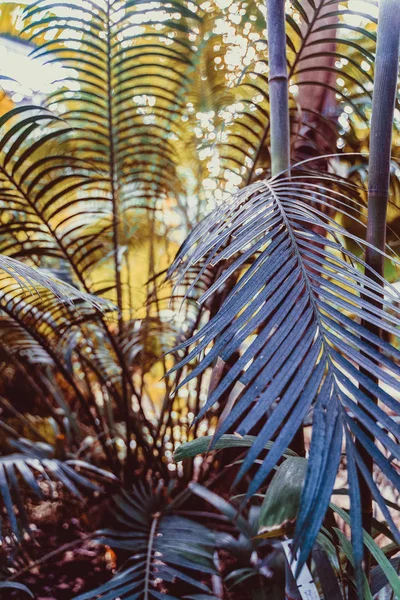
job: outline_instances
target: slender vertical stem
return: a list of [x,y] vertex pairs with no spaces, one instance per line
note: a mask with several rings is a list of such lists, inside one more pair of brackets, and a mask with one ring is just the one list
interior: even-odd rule
[[[381,0],[379,12],[377,42],[370,139],[369,175],[368,200],[368,218],[367,241],[381,251],[385,250],[386,230],[386,217],[389,189],[390,163],[393,122],[399,64],[400,16],[400,0]],[[383,256],[375,250],[368,248],[366,260],[367,264],[380,275],[383,275]]]
[[[110,179],[113,217],[113,240],[114,264],[116,283],[117,302],[119,311],[118,318],[118,331],[121,336],[124,324],[123,317],[123,299],[121,273],[121,260],[120,253],[121,249],[120,230],[121,225],[120,218],[118,174],[116,167],[115,151],[113,102],[113,90],[111,20],[111,10],[112,0],[107,0],[107,8],[106,12],[107,24],[107,97],[108,101],[109,155]],[[122,390],[124,417],[126,425],[127,452],[125,470],[125,478],[129,483],[129,478],[132,474],[132,456],[131,441],[132,437],[130,395],[128,389],[128,384],[126,371],[122,367]]]
[[[290,133],[289,110],[288,73],[286,54],[286,35],[285,26],[286,22],[285,7],[285,0],[267,0],[267,20],[269,79],[271,150],[271,173],[273,177],[283,171],[287,171],[290,167]],[[295,435],[291,447],[300,455],[305,455],[302,425],[298,431]]]
[[[286,22],[285,7],[285,0],[267,0],[267,22],[268,44],[270,116],[271,146],[271,175],[275,176],[283,171],[287,171],[290,167],[290,132],[289,109],[288,74],[286,52],[286,35],[285,26]],[[286,581],[285,598],[300,598],[297,585],[288,565],[286,565]],[[304,454],[304,440],[302,426],[300,426],[294,440],[296,448],[300,454]]]
[[120,220],[118,183],[115,160],[114,119],[112,102],[113,97],[112,64],[111,14],[111,0],[108,0],[107,5],[107,94],[108,114],[109,156],[110,180],[113,217],[113,229],[114,263],[116,282],[117,301],[119,312],[119,325],[120,331],[123,323],[123,315],[122,310],[123,306],[122,295],[121,270],[120,249]]
[[[392,132],[399,63],[400,31],[400,0],[380,0],[378,20],[377,42],[370,139],[367,242],[375,247],[366,249],[366,262],[369,268],[365,273],[378,284],[382,286],[382,280],[377,277],[384,275],[384,257],[379,253],[385,250],[386,236],[386,217],[389,191]],[[372,497],[368,485],[360,476],[360,486],[363,528],[370,534],[372,519]],[[373,459],[360,443],[356,445],[359,453],[371,474],[373,470]],[[376,335],[381,336],[381,329],[364,321],[363,326]],[[366,556],[366,572],[368,577],[370,570],[370,556]],[[373,302],[378,308],[382,308],[382,304],[379,300]],[[362,391],[367,394],[377,403],[377,398],[364,390]],[[371,433],[366,432],[372,438]]]
[[150,594],[149,586],[150,588],[151,570],[153,558],[153,547],[160,515],[156,515],[153,519],[150,531],[147,549],[147,553],[145,571],[145,585],[143,595],[144,600],[149,600]]
[[269,85],[270,107],[271,149],[271,159],[272,163],[271,170],[273,176],[288,169],[290,165],[290,136],[289,113],[288,78],[286,54],[285,10],[285,0],[267,0],[268,59],[269,63]]

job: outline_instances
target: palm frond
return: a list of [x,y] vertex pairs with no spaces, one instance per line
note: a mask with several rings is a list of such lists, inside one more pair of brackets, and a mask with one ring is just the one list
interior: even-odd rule
[[[363,13],[351,10],[352,14],[358,15],[361,24],[353,26],[346,17],[349,13],[349,2],[336,3],[329,0],[314,1],[308,0],[303,2],[293,1],[287,12],[287,51],[289,83],[291,95],[290,103],[292,152],[295,162],[310,155],[315,156],[337,151],[338,128],[337,120],[341,115],[343,124],[340,129],[341,147],[346,146],[358,151],[371,106],[373,70],[376,40],[375,2],[366,0]],[[221,154],[224,166],[241,178],[244,183],[249,183],[269,167],[269,127],[268,60],[266,42],[261,38],[258,43],[255,57],[238,84],[240,90],[238,107],[229,126],[227,141],[221,144]],[[361,139],[357,142],[356,125],[360,126]]]
[[86,198],[93,183],[89,174],[89,163],[71,156],[69,143],[72,129],[66,122],[49,111],[38,107],[28,105],[13,109],[0,119],[1,140],[0,145],[0,179],[1,183],[0,202],[3,210],[0,222],[0,252],[10,258],[29,260],[32,264],[47,267],[56,258],[72,283],[80,286],[88,293],[91,288],[90,279],[84,275],[91,264],[92,257],[99,244],[95,236],[85,234],[89,224],[105,214],[105,200]]
[[11,591],[18,591],[19,594],[23,594],[32,598],[34,598],[34,596],[32,592],[24,585],[16,582],[0,582],[0,592],[1,594],[1,590],[7,590],[7,594]]
[[[27,340],[21,335],[22,329],[32,339],[35,346],[40,345],[50,356],[55,355],[64,358],[64,354],[69,343],[71,329],[85,322],[99,320],[100,310],[108,305],[97,297],[84,293],[62,282],[58,282],[37,270],[9,258],[1,257],[1,261],[11,266],[6,272],[0,275],[0,309],[6,317],[3,322],[5,331],[9,334],[13,331],[15,343],[20,339],[23,345]],[[21,277],[25,277],[25,283],[22,293],[20,283]],[[15,269],[18,274],[16,280],[14,275]],[[60,303],[60,298],[65,300]]]
[[[375,324],[384,331],[397,335],[399,323],[398,293],[391,285],[385,289],[384,310],[377,309],[374,303],[381,295],[381,287],[363,274],[364,261],[346,250],[343,240],[348,237],[365,250],[365,242],[348,232],[313,204],[313,200],[347,214],[350,200],[341,182],[319,174],[298,174],[292,177],[260,181],[246,188],[216,210],[197,227],[182,248],[173,267],[184,273],[187,268],[200,260],[209,265],[221,265],[228,259],[232,260],[212,287],[199,300],[204,303],[234,271],[239,279],[215,316],[181,348],[197,343],[175,369],[181,368],[207,349],[206,354],[181,385],[200,374],[219,357],[225,362],[238,350],[240,356],[209,396],[197,419],[217,402],[231,385],[238,381],[244,386],[231,411],[217,428],[215,442],[234,426],[241,436],[259,427],[258,437],[241,465],[237,480],[250,470],[269,439],[275,439],[275,443],[252,479],[247,495],[253,495],[266,479],[309,412],[313,412],[313,433],[308,471],[297,526],[297,539],[301,541],[301,560],[305,559],[311,549],[322,522],[334,484],[344,441],[347,445],[347,459],[354,467],[348,469],[353,510],[359,510],[360,502],[355,465],[361,471],[395,535],[397,530],[383,500],[355,448],[354,440],[358,440],[372,457],[375,464],[396,487],[399,483],[399,476],[392,462],[399,454],[395,440],[400,433],[396,418],[399,412],[395,394],[400,391],[398,360],[400,356],[396,348],[367,331],[360,322]],[[377,445],[363,432],[365,427],[376,437]],[[371,401],[370,393],[379,399],[378,407]],[[376,385],[375,376],[386,387]],[[357,209],[350,214],[357,221]],[[245,266],[251,256],[253,264]]]
[[[30,528],[25,507],[22,499],[23,489],[22,482],[39,498],[44,498],[43,485],[49,487],[52,492],[54,488],[54,482],[60,483],[67,490],[78,497],[82,497],[80,489],[96,491],[102,491],[101,487],[90,480],[100,477],[114,482],[118,480],[110,473],[79,460],[70,460],[62,461],[53,457],[53,448],[47,444],[38,443],[34,444],[26,440],[21,439],[15,442],[21,452],[0,457],[0,491],[9,521],[12,534],[16,541],[20,541],[22,531],[30,532]],[[0,538],[5,538],[0,528]],[[79,473],[80,469],[84,473]]]
[[[32,276],[38,271],[24,265],[20,275],[28,274],[23,291],[18,280],[5,272],[0,273],[0,328],[1,350],[7,357],[27,379],[30,388],[52,410],[52,403],[48,401],[49,384],[44,379],[40,369],[46,365],[56,373],[78,401],[87,418],[94,424],[97,434],[101,433],[100,424],[94,417],[88,405],[87,392],[79,376],[75,372],[76,362],[82,360],[81,353],[88,354],[96,339],[89,338],[90,324],[104,344],[105,334],[101,326],[103,313],[99,308],[104,309],[109,304],[95,296],[80,292],[71,286],[62,282],[57,283],[53,278],[41,273],[44,284],[48,280],[58,295],[36,282],[32,287]],[[61,400],[63,415],[72,414],[66,398],[63,402],[53,387],[49,397],[54,397],[59,405]],[[38,382],[32,382],[29,373],[35,363],[37,367]],[[7,263],[20,265],[17,260],[7,258]],[[61,302],[59,296],[63,294],[68,301]]]
[[0,319],[0,348],[2,355],[13,356],[26,360],[31,365],[46,365],[53,366],[54,363],[42,346],[38,341],[27,333],[25,329],[12,318],[4,314]]
[[137,486],[132,495],[125,492],[120,496],[115,498],[115,516],[123,529],[105,530],[99,531],[96,538],[98,542],[108,545],[114,549],[132,553],[131,557],[118,574],[105,584],[95,590],[78,596],[75,600],[87,600],[115,597],[129,594],[129,598],[158,599],[167,598],[178,600],[173,588],[176,583],[183,582],[187,588],[210,594],[207,579],[214,574],[213,553],[215,546],[215,536],[208,528],[189,519],[174,514],[165,503],[161,489],[151,491],[142,486]]
[[63,116],[75,129],[73,156],[91,160],[91,176],[96,185],[92,197],[104,206],[110,218],[111,236],[111,255],[114,271],[113,276],[118,304],[121,310],[126,301],[121,271],[124,260],[120,250],[126,243],[124,220],[129,217],[130,211],[155,205],[155,201],[164,197],[179,186],[176,170],[176,155],[173,142],[178,137],[183,106],[182,95],[189,79],[188,74],[194,52],[190,37],[199,18],[196,8],[179,2],[163,5],[162,10],[152,2],[146,8],[134,0],[123,0],[117,2],[98,0],[86,4],[71,2],[68,13],[69,27],[64,28],[65,4],[57,1],[40,0],[27,8],[26,16],[30,21],[27,26],[33,40],[47,32],[50,39],[33,52],[34,56],[45,58],[49,64],[62,63],[73,68],[63,80],[64,85],[49,97],[48,106],[57,111],[62,111]]
[[87,305],[100,312],[105,310],[111,308],[112,304],[101,299],[94,295],[83,292],[71,285],[47,273],[44,270],[32,267],[18,260],[0,254],[0,269],[3,273],[0,276],[2,291],[5,298],[10,301],[18,294],[18,299],[28,295],[32,297],[36,296],[40,296],[40,292],[44,293],[53,298],[53,301],[67,303],[73,306],[78,303]]

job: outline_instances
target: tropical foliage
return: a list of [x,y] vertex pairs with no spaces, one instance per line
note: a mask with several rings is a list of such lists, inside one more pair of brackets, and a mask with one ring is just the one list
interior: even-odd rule
[[[385,86],[386,97],[395,99],[388,211],[374,229],[386,234],[386,245],[375,249],[371,234],[371,180],[374,164],[370,159],[372,97],[376,124],[377,81],[390,70],[377,49],[377,39],[399,46],[399,0],[381,0],[379,16],[376,1],[294,0],[285,4],[286,32],[275,18],[285,3],[230,0],[156,2],[152,0],[38,0],[24,4],[1,2],[0,39],[28,48],[33,61],[58,74],[49,92],[40,94],[37,105],[19,92],[17,76],[4,73],[0,123],[0,408],[0,492],[4,506],[1,535],[10,552],[2,570],[4,593],[30,595],[16,566],[27,539],[35,537],[26,503],[50,497],[106,498],[107,515],[90,539],[115,553],[118,571],[96,590],[83,588],[77,598],[127,599],[174,598],[300,598],[296,578],[306,562],[314,582],[313,593],[332,599],[385,597],[388,590],[400,597],[398,578],[399,343],[399,184],[400,99],[394,76]],[[297,571],[283,552],[282,542],[293,539],[300,563]],[[277,92],[288,101],[287,124],[283,104],[276,108]],[[384,273],[372,269],[371,256],[384,264]],[[268,43],[281,30],[281,45]],[[286,159],[276,150],[287,145]],[[391,35],[382,32],[389,19]]]

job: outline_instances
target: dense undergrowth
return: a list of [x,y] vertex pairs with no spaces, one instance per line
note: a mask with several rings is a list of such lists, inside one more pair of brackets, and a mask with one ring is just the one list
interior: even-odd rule
[[1,597],[46,600],[271,599],[302,598],[286,542],[292,541],[309,580],[309,597],[330,600],[400,597],[398,512],[399,288],[399,132],[398,57],[400,25],[399,0],[383,0],[376,2],[268,0],[267,5],[251,0],[197,2],[133,0],[90,0],[66,2],[39,0],[25,4],[1,3],[0,38],[54,70],[56,81],[48,92],[37,89],[35,101],[6,72],[0,120],[0,390]]

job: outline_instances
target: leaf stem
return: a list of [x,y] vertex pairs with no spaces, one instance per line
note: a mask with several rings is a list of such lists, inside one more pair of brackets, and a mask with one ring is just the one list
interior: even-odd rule
[[[116,162],[114,132],[113,95],[113,76],[111,26],[111,0],[107,0],[106,16],[107,34],[107,99],[108,119],[109,149],[109,159],[111,195],[113,215],[113,236],[114,264],[118,312],[118,334],[122,336],[124,323],[123,314],[123,299],[121,273],[121,257],[120,220],[120,198],[118,182],[118,175]],[[128,379],[126,371],[122,367],[122,389],[124,417],[126,428],[126,439],[127,446],[126,450],[125,479],[127,483],[131,482],[133,466],[132,461],[132,452],[131,443],[132,437],[131,414],[131,402],[130,395],[128,391]]]
[[155,516],[152,522],[151,528],[149,536],[149,541],[148,545],[146,562],[145,583],[144,595],[143,596],[144,600],[149,600],[149,588],[151,572],[151,568],[153,553],[153,546],[154,540],[156,533],[157,525],[159,520],[159,516]]
[[[283,172],[290,177],[290,130],[288,76],[286,49],[286,23],[285,0],[267,0],[267,21],[268,43],[270,113],[271,147],[271,177]],[[303,429],[301,425],[293,440],[293,449],[300,455],[305,456]]]
[[116,168],[115,155],[113,100],[112,45],[111,34],[111,0],[107,0],[107,16],[106,20],[107,26],[107,100],[109,147],[109,158],[110,178],[111,194],[113,214],[113,232],[114,262],[116,285],[117,301],[119,312],[119,330],[121,334],[123,323],[123,309],[120,253],[121,249],[120,244],[120,227],[119,194]]

